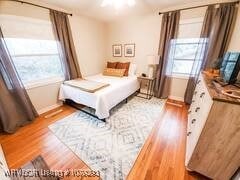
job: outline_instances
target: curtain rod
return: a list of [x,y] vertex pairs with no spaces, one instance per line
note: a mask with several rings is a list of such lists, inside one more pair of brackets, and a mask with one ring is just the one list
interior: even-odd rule
[[[239,0],[237,1],[231,2],[217,3],[203,5],[192,7],[184,8],[180,9],[176,9],[179,10],[179,11],[192,9],[204,7],[212,5],[218,5],[228,3],[234,3],[238,4],[239,2]],[[172,12],[177,10],[171,10],[173,11],[159,12],[159,15],[166,13]]]
[[[34,4],[29,2],[21,1],[21,0],[7,0],[8,1],[18,2],[23,4],[28,4],[28,5],[36,6],[36,7],[39,7],[44,9],[48,9],[48,10],[55,10],[56,11],[55,9],[48,8],[49,7],[41,6],[41,5]],[[68,15],[72,16],[72,14],[71,13],[66,13]],[[65,12],[64,12],[65,13]]]

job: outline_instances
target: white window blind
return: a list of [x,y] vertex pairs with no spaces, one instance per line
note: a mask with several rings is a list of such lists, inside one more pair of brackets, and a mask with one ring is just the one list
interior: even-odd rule
[[49,81],[49,79],[56,79],[63,78],[63,73],[61,64],[60,57],[57,46],[52,29],[51,22],[42,20],[23,17],[19,16],[1,15],[0,18],[0,22],[7,45],[13,60],[14,64],[21,79],[25,85],[29,85],[34,84],[38,82]]
[[180,20],[179,28],[178,37],[177,39],[172,39],[170,45],[170,49],[168,59],[167,75],[177,76],[181,77],[184,76],[188,77],[191,72],[193,68],[199,68],[199,66],[193,67],[193,65],[198,64],[193,62],[197,60],[200,64],[203,58],[203,51],[205,48],[207,41],[207,39],[201,38],[200,37],[203,21],[203,17],[199,17],[201,18],[197,18]]
[[201,31],[204,18],[202,17],[198,18],[196,18],[180,20],[179,27],[178,38],[199,38],[200,36]]
[[33,18],[23,17],[24,16],[5,15],[0,15],[0,24],[6,38],[16,38],[33,39],[52,40],[54,40],[54,35],[52,29],[51,23],[50,21]]

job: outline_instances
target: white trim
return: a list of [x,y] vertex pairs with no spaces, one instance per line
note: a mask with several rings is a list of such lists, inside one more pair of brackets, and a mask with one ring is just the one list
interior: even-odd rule
[[59,82],[63,82],[64,80],[64,78],[62,77],[55,77],[51,78],[39,80],[36,82],[28,83],[24,85],[26,90],[35,88],[45,86],[52,84],[58,83]]
[[184,79],[188,80],[189,79],[189,75],[185,74],[187,75],[181,74],[172,74],[171,77],[177,79]]
[[58,103],[57,103],[53,105],[43,108],[39,110],[37,110],[37,111],[39,115],[49,111],[58,107],[62,106],[63,104],[64,103],[60,102]]
[[[60,56],[59,53],[44,53],[40,54],[22,54],[12,55],[10,56],[14,58],[21,57],[34,57],[38,56],[42,57],[47,56]],[[18,61],[18,59],[15,60]]]
[[52,25],[50,19],[48,20],[34,18],[22,16],[11,15],[5,14],[0,14],[0,19],[3,20],[9,21],[12,22],[16,21],[17,22],[22,21],[20,22],[29,23],[40,25],[38,24],[41,23],[41,25],[46,25],[50,26]]
[[183,105],[181,104],[176,103],[167,101],[166,103],[171,105],[179,107],[183,107]]
[[184,98],[182,97],[174,96],[170,95],[168,98],[170,99],[179,101],[184,102]]

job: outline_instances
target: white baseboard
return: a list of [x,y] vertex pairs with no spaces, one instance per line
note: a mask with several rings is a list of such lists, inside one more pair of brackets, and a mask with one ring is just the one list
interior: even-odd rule
[[58,107],[62,106],[63,104],[64,103],[60,102],[58,103],[57,103],[53,105],[43,108],[39,110],[37,110],[37,111],[39,115],[49,111]]
[[168,98],[170,99],[179,101],[184,102],[184,98],[183,97],[173,96],[170,95]]

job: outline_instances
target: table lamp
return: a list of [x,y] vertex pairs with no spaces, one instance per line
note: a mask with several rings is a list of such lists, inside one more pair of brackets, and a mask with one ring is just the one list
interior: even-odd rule
[[157,55],[149,55],[148,57],[147,55],[147,60],[149,68],[148,71],[148,77],[150,78],[154,78],[156,73],[155,74],[156,70],[156,65],[159,64],[159,56]]

